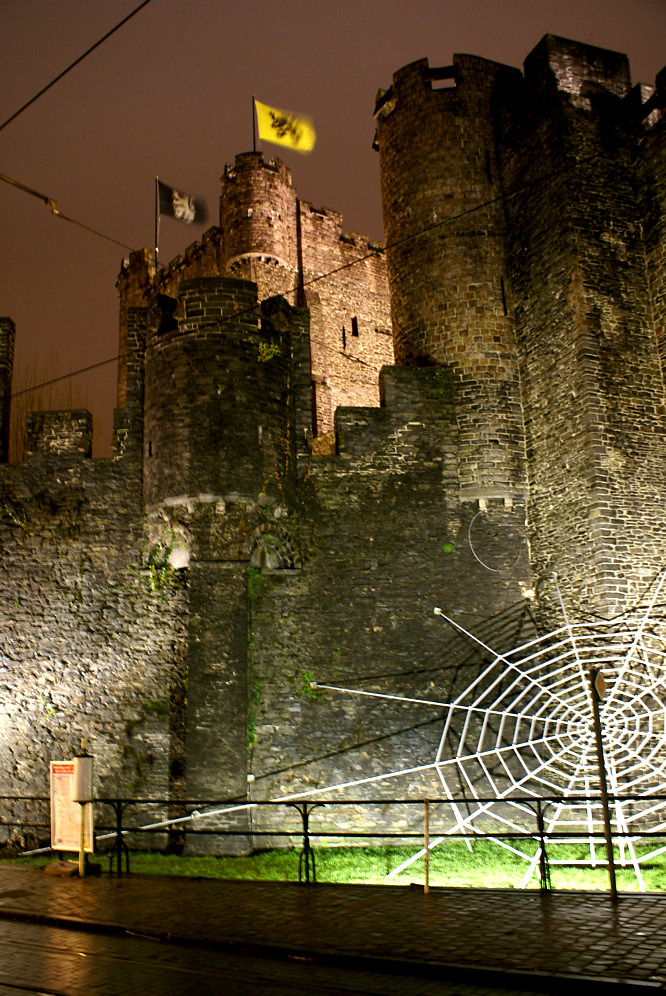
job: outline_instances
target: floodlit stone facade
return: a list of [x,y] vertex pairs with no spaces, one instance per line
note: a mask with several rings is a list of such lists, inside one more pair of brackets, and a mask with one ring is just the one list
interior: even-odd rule
[[[25,464],[0,464],[1,619],[0,764],[3,790],[26,795],[45,791],[48,762],[85,743],[96,757],[97,794],[167,798],[159,813],[174,815],[183,799],[270,799],[344,784],[340,793],[357,799],[442,794],[431,770],[415,770],[433,759],[441,733],[441,706],[475,675],[486,653],[432,615],[436,605],[495,650],[507,649],[562,618],[553,574],[570,613],[609,618],[631,606],[665,566],[664,227],[666,204],[662,72],[655,88],[631,86],[626,57],[547,35],[518,70],[466,55],[439,71],[423,60],[399,70],[376,108],[387,249],[343,232],[341,216],[299,200],[285,164],[246,152],[223,172],[219,225],[157,274],[149,252],[133,253],[119,274],[121,366],[111,459],[90,460],[91,425],[86,412],[34,413],[28,422]],[[5,460],[14,326],[0,321],[0,454]],[[233,817],[243,834],[270,825],[276,813],[262,809]],[[378,807],[372,818],[406,827],[409,815]],[[351,696],[348,688],[381,693],[382,698]],[[365,779],[409,769],[409,774],[374,782]]]

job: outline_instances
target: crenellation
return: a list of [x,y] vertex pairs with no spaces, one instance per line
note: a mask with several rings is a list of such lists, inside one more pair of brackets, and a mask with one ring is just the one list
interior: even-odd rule
[[92,414],[85,410],[63,410],[61,411],[29,411],[26,422],[26,441],[25,450],[26,458],[49,457],[66,457],[77,456],[90,459],[92,452]]

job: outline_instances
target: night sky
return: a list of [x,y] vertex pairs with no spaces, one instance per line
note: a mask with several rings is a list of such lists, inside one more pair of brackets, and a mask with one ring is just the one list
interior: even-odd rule
[[[469,53],[518,67],[546,32],[628,54],[634,82],[651,83],[666,61],[666,0],[233,0],[154,0],[0,133],[0,172],[50,197],[64,214],[134,248],[153,245],[155,176],[208,200],[208,224],[188,226],[162,218],[159,258],[167,262],[217,222],[219,178],[225,163],[252,147],[251,97],[314,117],[318,144],[308,157],[272,145],[261,146],[267,159],[277,155],[291,167],[295,185],[302,199],[343,212],[345,228],[382,239],[378,154],[372,151],[374,98],[379,87],[389,87],[395,69],[425,56],[433,67],[451,64],[453,53]],[[15,390],[28,378],[44,379],[114,357],[117,351],[117,276],[126,250],[53,216],[44,202],[0,182],[2,229],[0,272],[0,314],[12,316],[17,326]],[[0,0],[0,124],[140,4],[135,0]],[[93,410],[96,428],[95,453],[108,454],[116,380],[114,362],[94,373],[75,378],[75,401]]]

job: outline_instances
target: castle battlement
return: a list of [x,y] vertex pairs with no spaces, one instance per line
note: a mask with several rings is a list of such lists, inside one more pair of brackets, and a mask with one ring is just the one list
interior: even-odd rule
[[25,458],[48,457],[72,457],[90,458],[92,451],[92,416],[89,411],[79,409],[49,411],[34,411],[27,414]]

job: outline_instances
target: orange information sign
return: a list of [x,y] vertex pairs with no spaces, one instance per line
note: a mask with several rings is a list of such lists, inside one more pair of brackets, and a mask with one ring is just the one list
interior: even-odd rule
[[[81,805],[75,801],[77,765],[75,761],[52,761],[50,767],[51,846],[53,850],[79,851],[81,839]],[[85,827],[84,832],[85,852],[94,853],[93,817],[92,805],[88,802],[85,806]]]

